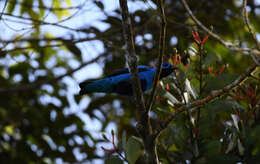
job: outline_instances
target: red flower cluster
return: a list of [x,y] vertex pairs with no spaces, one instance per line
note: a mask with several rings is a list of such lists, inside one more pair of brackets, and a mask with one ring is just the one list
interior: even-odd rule
[[209,73],[213,74],[217,75],[216,74],[220,75],[224,70],[226,67],[225,65],[221,65],[223,66],[219,69],[212,70],[214,69],[212,67],[208,67],[208,69]]
[[[241,101],[247,104],[248,104],[248,110],[245,116],[245,119],[249,118],[250,116],[254,115],[254,117],[256,116],[256,112],[255,108],[257,107],[257,104],[260,98],[260,94],[258,94],[257,87],[257,86],[254,87],[250,86],[252,87],[242,88],[241,88],[237,90],[232,94],[231,95],[232,98],[236,100]],[[240,112],[238,109],[235,113],[240,119],[244,119],[242,118],[241,117]]]
[[256,88],[252,87],[247,88],[241,89],[240,89],[235,92],[235,93],[231,95],[234,99],[242,101],[246,103],[250,103],[250,104],[253,108],[257,103],[260,98],[260,95],[257,95],[257,93]]
[[[182,58],[184,57],[179,55],[180,54],[175,53],[172,57],[173,58],[169,58],[165,57],[164,60],[165,61],[169,61],[169,59],[171,63],[176,67],[177,66],[182,62],[184,64],[183,60],[186,60]],[[185,68],[187,69],[189,65],[188,61],[187,63],[186,61]]]
[[176,53],[175,53],[171,59],[173,65],[176,66],[181,62],[182,58],[181,56]]
[[234,98],[234,99],[242,101],[245,100],[243,96],[242,95],[242,90],[238,90],[233,96],[232,94],[232,98]]
[[196,43],[199,47],[200,51],[201,50],[203,49],[203,45],[208,39],[209,35],[208,34],[204,36],[204,37],[201,41],[198,31],[192,31],[193,38]]
[[251,88],[249,89],[247,88],[245,89],[247,97],[250,99],[251,99],[255,100],[256,96],[255,98],[255,92],[256,94],[255,89],[256,88]]
[[162,101],[166,99],[164,98],[159,95],[157,95],[156,98],[158,101]]

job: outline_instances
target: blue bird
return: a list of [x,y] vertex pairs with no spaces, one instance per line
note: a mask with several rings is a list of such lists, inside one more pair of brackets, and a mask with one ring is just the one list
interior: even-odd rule
[[[108,93],[116,93],[122,95],[126,95],[130,96],[133,95],[131,80],[131,75],[129,72],[128,68],[124,68],[119,70],[104,78],[98,80],[90,81],[89,80],[81,83],[79,85],[81,89],[79,94],[81,95],[89,93],[99,92]],[[140,79],[142,91],[144,92],[150,90],[152,87],[152,83],[156,69],[151,67],[141,65],[139,66],[138,67],[138,74]],[[176,68],[171,64],[165,61],[162,65],[162,71],[160,75],[160,79],[161,79],[167,76],[173,72]]]

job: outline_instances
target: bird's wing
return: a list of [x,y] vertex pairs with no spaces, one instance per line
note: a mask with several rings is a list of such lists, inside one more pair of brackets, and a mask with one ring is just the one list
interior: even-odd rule
[[[122,95],[133,95],[132,84],[130,80],[123,80],[125,81],[121,81],[114,86],[114,92],[115,92]],[[146,79],[142,78],[140,79],[142,91],[145,91],[147,86],[147,84]]]
[[[124,69],[120,69],[107,76],[108,77],[110,77],[122,74],[129,73],[129,72],[128,68],[122,68]],[[147,71],[151,69],[151,67],[142,65],[139,65],[138,68],[138,72],[140,72]]]

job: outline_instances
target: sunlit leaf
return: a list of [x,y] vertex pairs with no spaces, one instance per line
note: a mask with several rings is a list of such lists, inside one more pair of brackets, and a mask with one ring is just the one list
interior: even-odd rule
[[194,87],[193,87],[188,79],[186,79],[185,81],[186,87],[186,91],[187,89],[188,93],[190,93],[193,97],[195,100],[198,96],[198,94]]
[[10,0],[8,4],[8,8],[7,12],[10,14],[13,12],[16,6],[16,4],[17,0]]
[[71,4],[71,0],[66,0],[66,5],[67,3],[68,7],[71,7],[72,3]]
[[45,12],[44,8],[45,6],[43,2],[43,0],[39,0],[39,5],[40,9],[39,7],[40,15],[42,17],[43,17]]
[[14,133],[14,127],[11,125],[7,125],[9,126],[5,126],[5,129],[4,127],[6,134],[7,132],[7,134],[12,136]]
[[239,126],[238,125],[239,121],[239,117],[237,115],[231,114],[231,115],[233,122],[233,123],[236,128],[238,132],[239,130]]
[[175,104],[180,103],[171,93],[161,88],[157,88],[157,89],[160,94],[161,95],[166,98],[170,100],[171,102],[171,103]]
[[[64,9],[65,10],[55,10],[54,12],[58,19],[60,20],[64,17],[62,16],[69,16],[70,15],[69,11]],[[57,0],[53,0],[53,8],[62,8],[62,2],[61,4],[62,1]],[[69,3],[70,5],[70,2]]]
[[240,140],[239,138],[237,141],[239,153],[240,155],[244,155],[245,149]]

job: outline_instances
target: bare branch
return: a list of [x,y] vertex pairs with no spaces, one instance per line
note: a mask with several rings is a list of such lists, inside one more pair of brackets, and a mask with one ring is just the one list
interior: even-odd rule
[[[40,48],[55,47],[59,47],[65,45],[62,43],[58,43],[58,42],[62,42],[69,41],[73,43],[80,43],[84,42],[97,40],[101,40],[112,47],[120,51],[121,50],[121,46],[120,48],[104,38],[118,31],[116,29],[115,31],[111,31],[109,32],[97,34],[95,37],[88,37],[77,39],[69,39],[69,40],[62,37],[46,38],[24,38],[20,39],[16,38],[11,40],[1,40],[0,43],[4,44],[3,48],[2,46],[0,52],[3,53],[7,53],[20,50],[32,49],[35,48],[31,46],[19,47],[14,47],[11,49],[4,50],[4,47],[6,47],[6,45],[12,43],[14,44],[22,42],[57,42],[56,44],[51,44],[40,46],[38,47]],[[19,45],[21,44],[16,44]]]
[[17,15],[10,14],[6,13],[3,13],[3,15],[12,17],[25,20],[31,21],[38,24],[39,25],[51,25],[55,26],[69,30],[75,31],[78,32],[82,32],[80,31],[84,32],[83,31],[79,29],[75,29],[70,27],[58,24],[59,23],[61,22],[55,23],[53,23],[40,20],[26,17],[21,16]]
[[129,15],[127,3],[127,0],[119,0],[122,13],[122,24],[124,37],[126,44],[127,49],[127,53],[126,57],[127,59],[128,65],[131,75],[133,90],[135,99],[136,99],[139,110],[137,111],[139,116],[139,122],[137,125],[137,130],[140,136],[141,136],[144,143],[144,148],[146,153],[147,159],[147,163],[152,164],[157,164],[159,163],[157,155],[156,146],[156,142],[155,137],[152,133],[151,125],[150,125],[148,112],[146,112],[143,95],[142,92],[140,82],[138,75],[137,64],[137,59],[135,51],[133,35],[133,31],[131,25],[131,21]]
[[260,55],[260,51],[256,49],[250,48],[244,48],[238,47],[235,45],[231,43],[226,41],[223,39],[218,35],[214,33],[200,22],[195,16],[189,7],[186,1],[187,0],[181,0],[185,8],[189,15],[198,26],[200,27],[210,35],[216,39],[227,48],[231,50],[236,51],[250,53],[256,55]]
[[119,0],[122,14],[122,18],[123,34],[125,41],[127,49],[126,53],[126,58],[131,75],[132,81],[132,86],[136,86],[134,87],[133,88],[134,96],[137,102],[139,109],[143,112],[145,111],[144,100],[141,88],[140,80],[138,76],[138,72],[137,65],[138,65],[137,58],[135,51],[133,35],[133,31],[131,26],[131,22],[128,10],[127,1],[128,0]]
[[7,4],[8,0],[5,0],[5,3],[1,13],[0,14],[0,21],[2,18],[2,16],[7,6]]
[[[6,50],[0,50],[1,54],[4,54],[16,51],[25,50],[27,50],[35,48],[36,47],[31,46],[27,46],[25,47],[16,47],[12,49]],[[59,47],[65,45],[63,44],[54,44],[50,45],[40,46],[37,48],[42,48],[55,47]]]
[[[260,45],[256,37],[256,35],[252,28],[251,27],[249,23],[248,15],[247,10],[247,0],[243,0],[243,14],[244,22],[246,25],[252,37],[255,42],[256,45],[259,50],[260,50]],[[259,59],[252,54],[250,52],[249,54],[253,60],[256,64],[260,65],[260,61],[257,60]]]
[[260,45],[256,37],[256,35],[252,28],[251,27],[249,23],[248,15],[247,10],[247,0],[243,0],[243,15],[244,21],[247,27],[255,42],[255,43],[259,50],[260,50]]
[[161,21],[160,34],[159,47],[158,62],[156,72],[153,81],[153,85],[150,97],[149,98],[147,105],[147,112],[149,113],[150,109],[151,110],[154,100],[155,96],[156,88],[158,84],[161,71],[161,66],[163,61],[163,57],[165,52],[165,47],[166,31],[167,21],[166,23],[166,18],[163,5],[163,0],[157,0],[157,4],[160,11]]
[[52,38],[25,38],[13,40],[1,40],[0,43],[7,44],[13,43],[26,42],[40,42],[44,41],[45,42],[58,41],[62,41],[62,42],[66,41],[70,41],[74,43],[84,42],[85,41],[90,41],[97,40],[100,38],[94,37],[87,38],[77,39],[67,39],[60,37],[54,37]]

